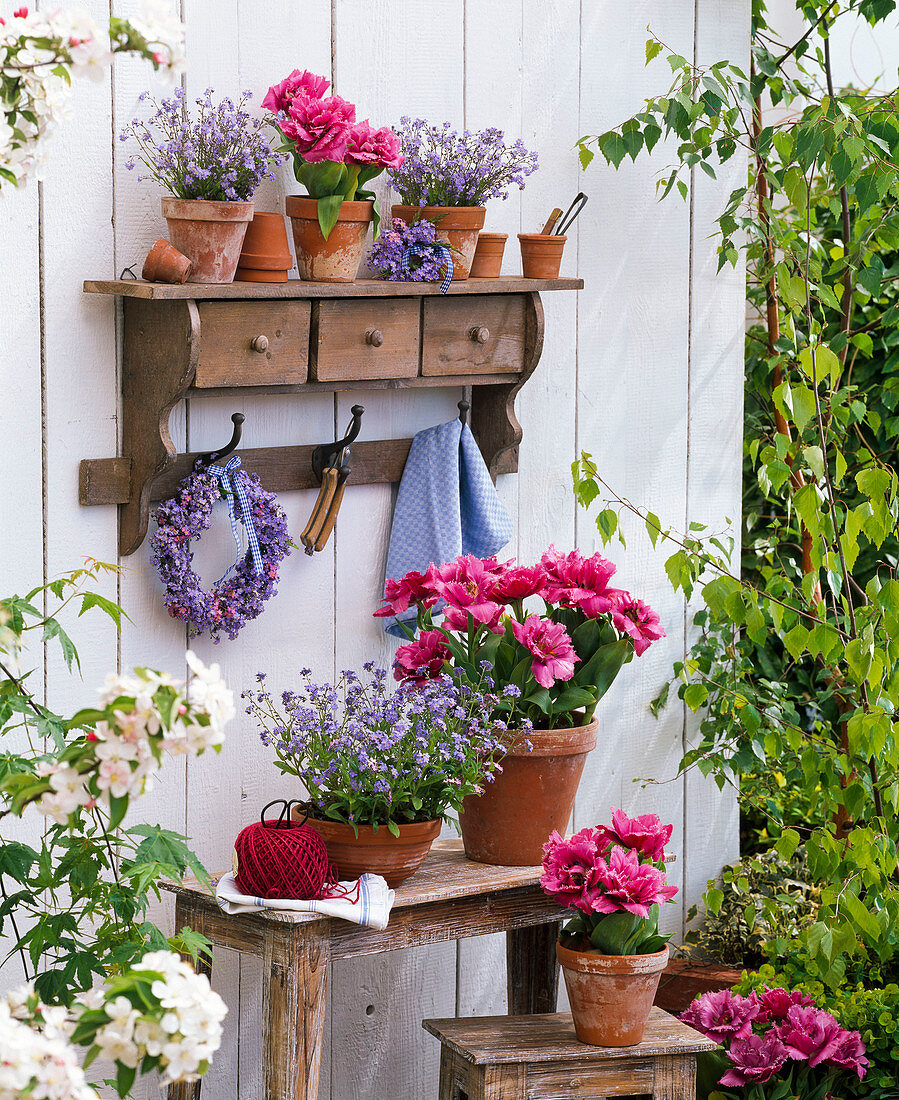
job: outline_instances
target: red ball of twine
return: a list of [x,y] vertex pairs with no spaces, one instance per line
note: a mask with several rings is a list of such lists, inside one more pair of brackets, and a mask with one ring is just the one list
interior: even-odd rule
[[242,893],[249,896],[298,900],[315,899],[319,897],[326,882],[332,881],[325,843],[317,832],[311,827],[287,820],[268,819],[246,826],[235,840],[235,852],[237,857],[236,882]]

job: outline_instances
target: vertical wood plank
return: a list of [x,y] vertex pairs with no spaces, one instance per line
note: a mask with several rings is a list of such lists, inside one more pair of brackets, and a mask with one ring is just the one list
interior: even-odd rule
[[696,1095],[696,1057],[681,1055],[660,1057],[655,1060],[655,1077],[654,1096],[655,1100],[692,1100]]
[[[740,551],[743,368],[745,280],[745,263],[718,271],[716,218],[725,207],[729,194],[746,179],[746,155],[741,151],[719,169],[716,181],[697,171],[693,183],[689,406],[689,434],[687,520],[735,537],[734,567],[739,569]],[[708,880],[718,876],[722,865],[739,857],[739,811],[736,798],[730,787],[723,792],[693,769],[685,778],[683,890],[686,898],[697,899],[703,894]],[[701,0],[697,6],[696,63],[704,66],[726,58],[742,67],[748,64],[749,13],[739,0]],[[684,707],[685,749],[698,736],[699,717]],[[699,632],[691,620],[703,603],[698,596],[688,605],[686,642],[690,645]]]
[[558,967],[555,948],[559,935],[560,922],[554,922],[506,932],[507,946],[506,960],[507,972],[507,1010],[509,1015],[517,1015],[555,1012],[558,992]]

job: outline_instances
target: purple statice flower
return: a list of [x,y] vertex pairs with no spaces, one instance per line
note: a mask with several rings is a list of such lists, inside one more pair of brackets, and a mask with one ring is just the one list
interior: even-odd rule
[[503,131],[493,128],[478,131],[464,130],[461,134],[451,129],[449,122],[438,125],[403,116],[399,130],[403,163],[389,171],[390,177],[404,204],[415,206],[478,206],[493,198],[507,198],[511,185],[523,189],[525,180],[538,166],[536,153],[528,151],[520,139],[509,145],[505,144]]
[[[134,139],[139,147],[136,155],[150,171],[148,178],[156,180],[172,194],[183,199],[201,199],[217,201],[248,201],[264,179],[275,179],[274,167],[286,158],[274,151],[262,130],[266,120],[251,116],[246,108],[252,95],[245,91],[237,103],[226,97],[217,105],[212,102],[212,88],[194,101],[199,109],[194,118],[188,110],[183,89],[177,88],[171,97],[160,102],[147,96],[156,109],[148,120],[134,119],[120,136],[120,140]],[[133,160],[126,166],[133,167]]]
[[336,685],[314,683],[307,674],[302,692],[283,692],[280,707],[268,691],[257,686],[242,695],[260,724],[262,741],[275,749],[281,770],[299,777],[310,794],[315,814],[350,823],[381,825],[440,819],[459,809],[465,796],[481,792],[499,769],[498,760],[505,751],[502,727],[486,718],[496,706],[496,696],[445,675],[419,683],[404,682],[388,695],[386,671],[366,666],[364,677],[352,671],[343,672]]
[[419,220],[409,225],[398,219],[393,219],[392,228],[387,232],[382,232],[372,246],[369,262],[380,278],[390,281],[440,282],[444,275],[445,251],[436,247],[428,252],[409,255],[408,274],[402,272],[403,257],[408,249],[414,244],[434,245],[436,240],[436,228],[433,222]]

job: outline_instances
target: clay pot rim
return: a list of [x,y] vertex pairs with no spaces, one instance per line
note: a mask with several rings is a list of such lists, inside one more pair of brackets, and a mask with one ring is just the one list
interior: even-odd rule
[[509,234],[505,233],[492,232],[483,230],[479,232],[479,243],[483,241],[487,243],[497,242],[501,241],[505,242],[508,238]]
[[196,199],[182,199],[175,196],[162,196],[161,201],[163,217],[179,220],[212,221],[219,222],[248,222],[252,220],[254,208],[254,201],[220,201]]
[[[374,200],[346,200],[341,203],[337,222],[368,222],[373,220]],[[293,195],[287,195],[285,202],[285,208],[287,217],[314,220],[318,220],[318,200],[309,196]]]
[[422,220],[433,220],[439,216],[435,224],[438,232],[453,230],[481,230],[486,216],[486,206],[420,206],[396,204],[391,207],[391,216],[406,220],[404,216],[414,217],[415,214],[420,214]]
[[271,270],[290,269],[293,265],[293,257],[288,253],[263,253],[241,252],[239,266],[262,270]]
[[[592,751],[597,742],[598,719],[595,715],[589,723],[574,727],[554,729],[535,729],[525,736],[519,733],[506,753],[507,756],[524,757],[542,757],[575,755]],[[533,746],[530,750],[526,747],[526,740]]]
[[667,945],[658,952],[641,955],[607,955],[596,952],[576,951],[564,947],[560,942],[556,942],[556,953],[559,964],[570,970],[581,973],[604,975],[637,975],[650,974],[663,971],[668,961],[670,949]]
[[520,242],[525,243],[542,243],[547,244],[556,242],[562,245],[567,241],[567,235],[561,235],[534,233],[518,233],[517,235]]
[[[353,844],[368,845],[418,843],[429,838],[434,839],[440,834],[443,819],[435,819],[423,822],[399,824],[400,837],[394,836],[385,825],[379,826],[377,833],[368,825],[358,824],[358,836],[355,835],[352,825],[327,819],[320,819],[310,815],[306,822],[314,828],[321,826],[320,831],[327,844],[327,833],[348,834],[348,842]],[[298,814],[297,808],[291,814]]]

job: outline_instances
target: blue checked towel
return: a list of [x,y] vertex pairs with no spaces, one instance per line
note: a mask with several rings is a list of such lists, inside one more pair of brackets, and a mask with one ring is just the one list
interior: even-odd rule
[[[233,873],[222,876],[216,888],[216,899],[225,914],[253,913],[265,908],[281,920],[297,922],[310,920],[317,916],[335,917],[378,930],[386,928],[395,895],[381,876],[369,873],[363,874],[358,881],[359,886],[358,899],[352,900],[348,897],[327,898],[308,900],[266,899],[244,895],[238,889]],[[338,884],[352,894],[357,883],[348,881]]]
[[[386,572],[386,579],[398,579],[413,569],[423,573],[431,563],[439,565],[463,554],[488,557],[499,552],[509,541],[513,528],[511,518],[500,500],[476,441],[469,427],[456,418],[451,421],[417,433],[414,438],[400,484],[392,525]],[[397,637],[408,637],[398,622],[415,623],[415,609],[411,609],[393,619],[385,619],[387,632]]]

